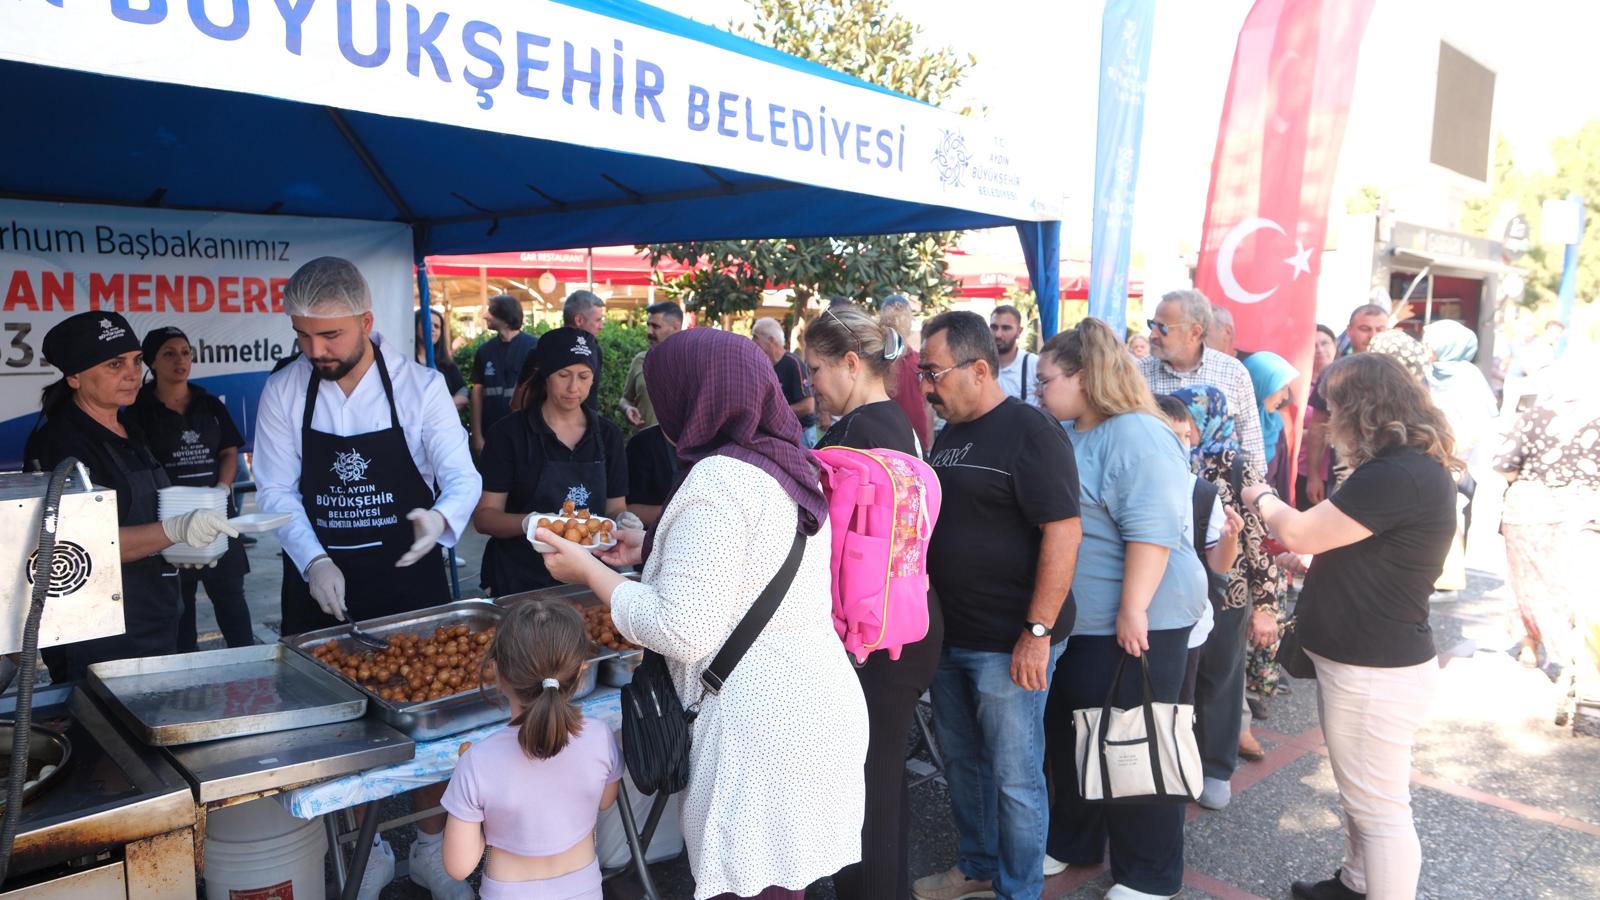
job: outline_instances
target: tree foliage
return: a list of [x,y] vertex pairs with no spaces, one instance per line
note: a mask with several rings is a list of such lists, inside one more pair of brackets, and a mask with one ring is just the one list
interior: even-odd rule
[[[691,310],[715,318],[757,308],[765,288],[792,288],[796,296],[791,325],[814,296],[842,296],[869,303],[895,292],[919,295],[925,303],[943,304],[957,285],[946,273],[945,254],[959,233],[939,233],[685,242],[647,245],[652,263],[664,257],[700,267],[682,276],[663,280],[660,287]],[[751,0],[753,20],[731,26],[734,32],[780,50],[935,105],[949,97],[976,59],[947,47],[927,49],[918,46],[921,27],[891,11],[889,0]]]
[[1462,214],[1462,230],[1498,239],[1503,207],[1524,215],[1530,223],[1533,242],[1526,256],[1516,264],[1526,272],[1526,287],[1520,303],[1531,308],[1556,302],[1563,265],[1565,247],[1541,242],[1542,202],[1575,193],[1584,198],[1588,223],[1580,247],[1576,299],[1591,302],[1600,294],[1600,227],[1595,220],[1600,211],[1600,120],[1593,120],[1568,136],[1557,138],[1550,146],[1554,172],[1531,172],[1516,165],[1509,142],[1502,136],[1497,139],[1489,196],[1467,200]]

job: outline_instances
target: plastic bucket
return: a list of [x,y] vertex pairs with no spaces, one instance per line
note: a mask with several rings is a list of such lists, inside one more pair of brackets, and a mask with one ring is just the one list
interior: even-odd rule
[[301,820],[289,815],[274,799],[262,799],[208,814],[204,847],[206,900],[319,900],[325,896],[324,863],[327,840],[321,820]]

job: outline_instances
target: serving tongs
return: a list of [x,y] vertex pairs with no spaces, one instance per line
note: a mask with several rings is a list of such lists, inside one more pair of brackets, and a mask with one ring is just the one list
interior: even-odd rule
[[371,649],[382,651],[390,648],[390,643],[386,640],[362,630],[357,622],[352,621],[350,635],[356,642]]

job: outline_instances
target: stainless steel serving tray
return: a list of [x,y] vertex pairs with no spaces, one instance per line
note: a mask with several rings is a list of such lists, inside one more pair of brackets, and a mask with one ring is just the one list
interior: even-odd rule
[[341,722],[362,717],[368,704],[365,696],[326,669],[276,644],[96,663],[89,667],[87,680],[90,687],[141,740],[154,746],[171,746]]
[[[320,645],[333,643],[347,650],[358,649],[350,636],[350,626],[346,624],[283,638],[283,643],[318,668],[364,694],[381,720],[415,740],[429,741],[509,718],[510,710],[496,690],[471,687],[437,700],[402,704],[383,699],[371,690],[314,659],[312,652]],[[498,625],[505,613],[505,609],[488,600],[464,600],[444,605],[360,622],[363,631],[384,639],[400,633],[424,635],[443,625],[466,625],[474,631]],[[609,658],[610,650],[595,656],[573,699],[582,698],[594,689],[599,660]]]

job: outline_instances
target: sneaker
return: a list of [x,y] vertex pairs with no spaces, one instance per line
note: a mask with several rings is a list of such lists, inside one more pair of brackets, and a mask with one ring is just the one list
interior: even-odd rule
[[1068,863],[1058,860],[1047,854],[1044,856],[1043,869],[1043,873],[1046,878],[1051,877],[1064,871],[1069,867]]
[[1298,881],[1292,882],[1291,895],[1298,900],[1364,900],[1367,894],[1355,891],[1343,883],[1337,870],[1333,877],[1320,882]]
[[369,854],[357,896],[361,900],[377,900],[383,890],[395,877],[396,863],[393,850],[387,840],[377,840]]
[[1229,803],[1231,799],[1231,784],[1226,780],[1205,777],[1203,789],[1196,801],[1204,808],[1215,811],[1224,809]]
[[1161,895],[1146,893],[1118,884],[1114,884],[1105,895],[1106,900],[1170,900],[1178,895]]
[[444,868],[442,857],[442,839],[429,842],[415,841],[411,847],[409,857],[409,876],[413,883],[430,891],[434,900],[475,900],[475,895],[468,883],[451,878]]
[[947,871],[919,879],[913,884],[913,897],[917,900],[968,900],[968,898],[991,898],[995,897],[991,882],[970,879],[957,867],[953,867]]

